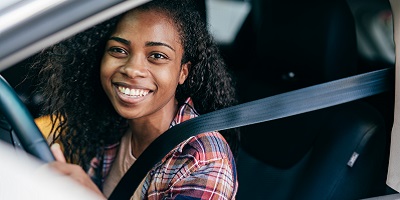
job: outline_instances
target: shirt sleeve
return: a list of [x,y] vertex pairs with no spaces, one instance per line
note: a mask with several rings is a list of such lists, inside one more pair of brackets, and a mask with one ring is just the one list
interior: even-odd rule
[[[221,158],[219,159],[213,160],[206,163],[197,163],[192,171],[189,175],[178,178],[176,182],[173,183],[164,197],[166,199],[229,199],[235,199],[237,188],[237,182],[235,172],[229,160]],[[177,175],[182,174],[178,173]]]

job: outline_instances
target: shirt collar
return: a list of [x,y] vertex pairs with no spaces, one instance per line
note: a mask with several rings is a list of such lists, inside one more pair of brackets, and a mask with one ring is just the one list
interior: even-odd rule
[[193,102],[191,98],[189,96],[183,104],[178,110],[176,115],[174,119],[171,123],[170,128],[185,121],[196,117],[199,115],[195,109],[194,108]]

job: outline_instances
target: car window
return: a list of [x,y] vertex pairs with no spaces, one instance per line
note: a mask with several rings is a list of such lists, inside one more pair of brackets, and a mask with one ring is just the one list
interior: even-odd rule
[[251,5],[249,1],[221,0],[207,0],[206,3],[207,16],[207,20],[209,24],[210,32],[214,35],[216,42],[222,45],[231,44],[234,40],[250,11]]
[[[4,16],[16,6],[36,1],[8,0],[0,0],[0,71],[17,91],[25,103],[29,106],[35,106],[42,101],[40,96],[31,95],[32,89],[20,83],[28,83],[25,75],[20,75],[26,73],[26,69],[20,67],[19,62],[24,59],[37,52],[42,48],[68,37],[97,23],[103,19],[92,18],[84,23],[79,20],[70,23],[79,25],[71,28],[65,28],[68,24],[59,25],[62,29],[67,31],[62,33],[56,28],[46,33],[35,32],[36,35],[21,31],[29,28],[24,21],[29,17],[21,18],[21,24],[16,23],[18,20],[13,21],[5,20]],[[393,25],[392,14],[389,7],[371,3],[374,1],[352,0],[348,0],[354,16],[357,30],[357,43],[360,71],[369,71],[370,69],[364,70],[365,67],[377,68],[390,67],[394,65],[395,58],[393,36]],[[251,15],[252,5],[250,0],[205,0],[206,4],[207,18],[209,25],[210,32],[214,35],[216,41],[222,48],[222,52],[228,54],[227,64],[236,63],[235,58],[241,57],[233,55],[229,58],[230,47],[235,41],[236,37],[242,29],[248,16]],[[146,0],[131,0],[125,2],[134,2],[129,5],[134,6],[146,2]],[[380,104],[385,106],[383,113],[391,116],[391,108],[386,108],[388,104]],[[38,16],[45,13],[45,9],[32,14]],[[286,140],[287,138],[284,132],[279,129],[279,133],[283,136],[282,140]],[[274,152],[263,151],[264,154],[278,155]],[[293,136],[289,138],[297,144],[300,143]],[[250,65],[243,66],[243,71],[248,71]],[[288,79],[287,84],[297,81],[295,79]],[[9,31],[10,27],[16,27],[16,32]],[[254,50],[251,48],[242,48],[241,50],[249,51]],[[31,107],[33,114],[37,112],[36,108]],[[256,73],[251,72],[251,78],[256,77]],[[254,87],[245,87],[245,90],[250,90]],[[53,16],[47,14],[45,18],[50,18]],[[254,93],[261,93],[258,88]],[[44,42],[43,38],[51,38]],[[129,8],[124,7],[118,12]],[[28,21],[32,24],[37,23],[34,21]],[[93,2],[93,0],[84,0],[87,2]],[[51,7],[48,3],[42,5]],[[68,13],[78,13],[72,10]],[[61,4],[68,1],[60,1]],[[41,40],[40,44],[35,42]],[[254,142],[250,145],[256,146]],[[77,0],[78,4],[83,3]],[[246,154],[242,154],[245,156],[251,157]],[[253,179],[250,176],[245,178]],[[56,4],[50,9],[54,9]],[[266,97],[263,93],[261,97]],[[275,139],[272,143],[277,143]],[[2,188],[0,185],[0,195]],[[11,23],[2,23],[6,21]],[[18,40],[22,38],[27,40]],[[288,55],[289,58],[294,55]],[[44,19],[43,23],[48,20]],[[35,36],[36,38],[27,36]],[[263,83],[257,85],[265,85]],[[42,28],[37,28],[38,31]],[[247,43],[247,37],[245,41]]]
[[366,64],[372,65],[376,64],[387,65],[393,65],[395,61],[395,57],[393,35],[393,25],[392,12],[388,1],[383,3],[379,1],[369,1],[349,0],[348,2],[353,13],[356,26],[358,47],[358,50],[362,59],[366,61]]

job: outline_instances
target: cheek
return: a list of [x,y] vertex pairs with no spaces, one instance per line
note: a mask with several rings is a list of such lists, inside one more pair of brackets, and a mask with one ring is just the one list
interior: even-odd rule
[[112,62],[107,57],[106,55],[105,57],[103,57],[101,62],[100,65],[100,75],[102,78],[105,77],[110,76],[111,72],[112,74],[113,67]]
[[171,93],[171,91],[175,90],[178,82],[178,74],[176,71],[172,70],[158,69],[160,70],[153,70],[152,73],[154,80],[158,86],[161,90],[167,92],[167,93]]
[[112,69],[111,65],[107,62],[107,59],[102,59],[100,66],[100,80],[103,87],[104,88],[106,84],[109,80],[112,73]]

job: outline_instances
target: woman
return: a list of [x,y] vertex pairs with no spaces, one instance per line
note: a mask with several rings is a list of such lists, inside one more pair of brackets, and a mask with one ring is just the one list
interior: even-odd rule
[[[215,44],[197,10],[189,0],[155,0],[132,10],[52,47],[41,53],[37,66],[41,67],[42,82],[47,107],[46,114],[50,114],[53,124],[52,143],[61,143],[51,147],[57,161],[49,164],[63,174],[70,176],[85,186],[106,197],[110,195],[120,179],[151,142],[171,127],[198,115],[232,105],[236,103],[232,81]],[[198,199],[234,199],[238,185],[234,157],[231,148],[236,152],[238,134],[234,131],[221,133],[215,132],[203,133],[184,141],[171,151],[148,173],[132,196],[133,199],[173,199],[177,198]]]

